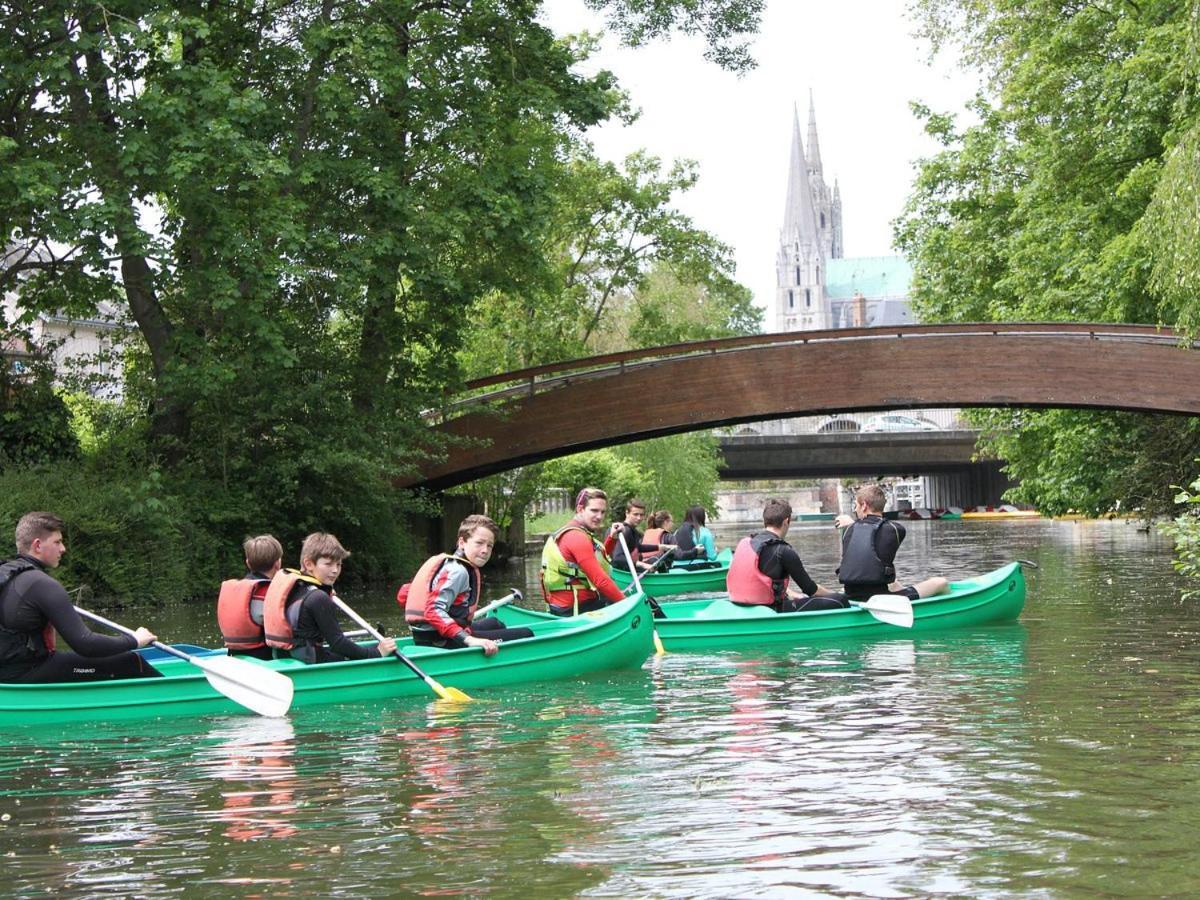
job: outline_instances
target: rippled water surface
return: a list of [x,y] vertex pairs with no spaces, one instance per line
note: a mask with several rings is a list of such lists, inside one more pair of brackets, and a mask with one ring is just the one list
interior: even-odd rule
[[[901,575],[968,575],[1019,557],[1037,562],[1020,624],[883,640],[659,657],[635,671],[477,694],[481,702],[459,707],[413,700],[297,711],[284,721],[239,716],[9,732],[0,758],[0,838],[6,895],[399,895],[747,897],[801,895],[896,897],[931,896],[1193,895],[1200,892],[1194,831],[1200,774],[1200,613],[1180,603],[1167,542],[1126,522],[914,522],[901,556]],[[837,550],[831,527],[800,526],[790,535],[819,581],[830,584]],[[147,622],[162,634],[212,641],[211,611],[188,607]],[[373,618],[398,618],[394,603],[365,605]]]

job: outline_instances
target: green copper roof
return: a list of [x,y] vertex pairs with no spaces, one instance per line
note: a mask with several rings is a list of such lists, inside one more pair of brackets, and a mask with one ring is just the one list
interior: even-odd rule
[[849,299],[860,293],[867,298],[907,297],[912,275],[912,268],[903,256],[882,256],[878,257],[853,257],[827,260],[825,293],[830,300]]

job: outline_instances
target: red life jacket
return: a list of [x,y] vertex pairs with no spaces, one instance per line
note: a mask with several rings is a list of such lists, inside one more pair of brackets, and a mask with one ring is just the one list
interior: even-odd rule
[[[266,645],[280,649],[290,650],[295,647],[294,631],[296,627],[302,601],[310,590],[323,587],[317,579],[294,570],[282,570],[274,576],[267,590],[264,602],[264,635]],[[304,582],[306,589],[292,593],[298,582]]]
[[758,547],[752,539],[758,535],[753,535],[742,538],[737,545],[727,575],[727,590],[732,602],[749,605],[773,605],[775,601],[775,591],[771,578],[759,570],[758,563],[761,550],[774,541],[764,541]]
[[434,580],[448,559],[453,558],[464,564],[471,576],[471,591],[468,599],[465,621],[451,611],[451,616],[461,627],[468,627],[481,595],[481,574],[478,568],[462,558],[450,554],[442,553],[429,558],[420,568],[411,582],[401,587],[398,593],[398,601],[403,598],[406,622],[411,626],[431,625],[425,617],[426,604],[434,594],[432,588]]
[[271,583],[270,579],[244,578],[227,580],[222,583],[218,599],[217,618],[226,648],[236,650],[250,650],[266,646],[264,627],[265,598]]

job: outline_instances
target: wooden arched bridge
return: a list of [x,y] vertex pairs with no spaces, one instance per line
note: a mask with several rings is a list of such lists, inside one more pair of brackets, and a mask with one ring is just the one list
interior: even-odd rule
[[1200,353],[1172,331],[1149,326],[1064,323],[1005,323],[901,326],[758,335],[675,345],[600,356],[511,372],[473,381],[438,413],[436,429],[455,440],[446,458],[428,462],[420,474],[401,482],[437,490],[515,467],[584,450],[664,435],[738,423],[834,412],[945,407],[1064,407],[1117,409],[1189,415],[1200,415]]

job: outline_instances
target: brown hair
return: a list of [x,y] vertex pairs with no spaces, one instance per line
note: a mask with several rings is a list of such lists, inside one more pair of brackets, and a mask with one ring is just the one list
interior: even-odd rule
[[855,500],[864,503],[868,509],[875,513],[882,513],[886,505],[886,494],[882,486],[877,483],[870,483],[858,487],[855,492]]
[[15,530],[15,545],[18,553],[26,553],[30,550],[34,540],[45,538],[56,532],[62,533],[64,525],[63,520],[52,513],[43,511],[28,512],[20,518]]
[[464,540],[469,539],[475,529],[481,527],[487,528],[492,532],[494,540],[499,539],[499,529],[495,522],[488,516],[480,514],[473,514],[466,517],[460,525],[457,536],[459,540]]
[[281,543],[272,535],[265,534],[246,539],[242,545],[247,566],[251,571],[264,572],[269,569],[276,563],[281,561],[283,552]]
[[673,521],[673,517],[669,510],[664,509],[653,513],[648,517],[648,527],[653,528],[660,528],[664,527],[667,521]]
[[333,535],[320,532],[315,532],[308,535],[304,540],[301,551],[301,565],[306,560],[316,561],[323,558],[339,562],[347,558],[350,554]]
[[625,509],[627,513],[630,508],[635,508],[643,510],[643,513],[646,509],[646,505],[644,501],[636,497],[630,499],[626,502]]
[[789,503],[785,500],[777,498],[766,499],[763,510],[763,522],[766,527],[781,527],[786,519],[790,518],[792,514],[792,509]]
[[607,501],[607,495],[602,489],[585,487],[581,490],[577,496],[575,504],[576,510],[580,510],[586,507],[589,502],[594,499],[603,499]]

